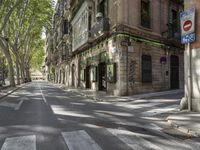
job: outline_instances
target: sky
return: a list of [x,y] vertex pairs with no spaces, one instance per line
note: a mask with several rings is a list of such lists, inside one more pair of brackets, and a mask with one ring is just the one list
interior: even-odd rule
[[54,0],[56,5],[57,1],[57,0]]

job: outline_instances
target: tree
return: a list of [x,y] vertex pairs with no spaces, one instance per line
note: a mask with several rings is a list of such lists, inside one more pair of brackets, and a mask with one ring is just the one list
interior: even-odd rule
[[6,35],[6,28],[8,24],[9,19],[13,12],[19,4],[23,2],[23,0],[1,0],[0,3],[1,3],[0,8],[0,48],[6,57],[8,62],[9,74],[9,78],[10,84],[11,86],[15,86],[14,75],[14,71],[13,64],[10,52],[9,43],[8,45],[9,39]]
[[[51,29],[51,17],[53,12],[52,5],[52,0],[14,0],[16,1],[10,0],[1,0],[6,4],[0,8],[0,12],[4,10],[5,6],[12,9],[12,13],[8,12],[5,17],[6,23],[5,22],[2,24],[3,28],[3,33],[10,39],[0,39],[0,45],[8,60],[11,66],[8,68],[13,68],[12,64],[12,60],[10,50],[11,50],[15,57],[15,62],[17,77],[17,84],[21,84],[19,80],[21,74],[22,82],[23,82],[25,78],[30,78],[29,70],[31,65],[31,60],[34,55],[34,51],[41,50],[35,55],[42,57],[41,48],[43,44],[41,37],[41,33],[44,28],[47,30]],[[15,75],[13,69],[9,70],[11,77]],[[13,7],[9,7],[12,1]],[[21,2],[21,5],[18,4]],[[5,14],[1,15],[4,16]]]

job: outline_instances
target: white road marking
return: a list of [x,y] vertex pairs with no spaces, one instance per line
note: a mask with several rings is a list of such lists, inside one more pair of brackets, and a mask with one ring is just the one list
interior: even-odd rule
[[47,101],[43,93],[40,85],[38,83],[38,88],[39,88],[43,99],[46,104],[47,104]]
[[66,132],[62,132],[62,136],[63,136],[66,143],[69,149],[70,150],[102,150],[98,144],[83,130],[79,130],[79,131]]
[[134,150],[143,150],[150,149],[157,150],[161,150],[161,148],[160,148],[156,145],[148,141],[141,137],[149,136],[148,137],[148,138],[152,138],[150,136],[132,132],[126,130],[116,129],[106,129],[115,136],[117,137],[128,146]]
[[3,101],[1,104],[0,102],[0,106],[7,107],[15,108],[17,104],[13,103],[8,103],[7,101]]
[[35,135],[31,135],[29,136],[25,136],[17,137],[7,138],[4,143],[1,149],[2,150],[36,150],[36,137]]
[[[22,97],[21,100],[17,100],[20,102],[18,103],[9,103],[9,99],[8,101],[3,101],[1,104],[0,102],[0,106],[6,107],[10,107],[14,109],[15,110],[19,110],[25,99],[26,98],[23,99]],[[28,99],[27,97],[26,99]]]
[[170,105],[172,106],[164,107],[163,107],[152,109],[148,111],[142,112],[141,115],[144,116],[154,116],[160,114],[161,114],[172,111],[178,109],[179,105]]
[[21,100],[18,104],[19,105],[15,105],[17,106],[13,109],[15,110],[19,110],[24,101],[25,100]]

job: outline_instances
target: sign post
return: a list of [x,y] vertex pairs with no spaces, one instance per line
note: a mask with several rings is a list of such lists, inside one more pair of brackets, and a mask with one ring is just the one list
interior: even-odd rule
[[189,83],[188,84],[189,88],[188,95],[188,110],[191,111],[192,97],[192,52],[190,48],[190,43],[194,42],[195,40],[195,7],[193,7],[189,9],[181,13],[180,13],[181,31],[181,43],[183,44],[187,44],[187,49],[189,56],[189,66],[188,79]]

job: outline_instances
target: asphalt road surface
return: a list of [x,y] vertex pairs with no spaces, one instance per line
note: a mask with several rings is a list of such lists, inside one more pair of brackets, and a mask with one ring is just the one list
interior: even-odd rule
[[176,111],[177,106],[179,102],[177,100],[180,95],[166,97],[159,97],[151,99],[138,100],[127,102],[96,102],[80,95],[76,93],[64,91],[49,83],[42,81],[38,81],[26,85],[5,98],[0,100],[0,150],[189,150],[191,149],[196,150],[200,149],[198,142],[191,138],[168,127],[164,118],[166,114],[172,111]]

